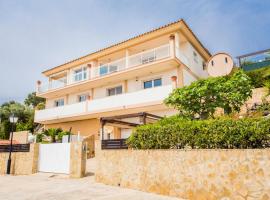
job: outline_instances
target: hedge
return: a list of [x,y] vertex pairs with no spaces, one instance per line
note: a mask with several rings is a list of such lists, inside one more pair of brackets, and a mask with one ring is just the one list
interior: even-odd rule
[[134,129],[130,137],[128,138],[127,143],[130,148],[141,149],[176,149],[174,148],[214,149],[218,148],[223,149],[231,149],[235,148],[239,149],[252,148],[265,148],[270,147],[270,119],[262,118],[248,118],[235,120],[230,118],[225,118],[205,120],[192,120],[182,119],[178,117],[169,117],[171,118],[166,118],[154,124],[143,125]]
[[267,85],[269,83],[270,79],[270,66],[268,66],[266,67],[250,71],[246,71],[245,73],[251,78],[251,84],[256,88],[263,87]]

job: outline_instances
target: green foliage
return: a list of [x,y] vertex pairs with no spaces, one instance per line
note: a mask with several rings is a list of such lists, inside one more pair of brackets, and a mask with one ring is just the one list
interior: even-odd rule
[[40,102],[36,107],[37,110],[41,110],[45,109],[45,103],[44,102]]
[[210,149],[219,148],[223,149],[240,148],[265,148],[270,147],[270,119],[262,118],[247,118],[235,120],[230,118],[223,118],[204,120],[188,120],[175,116],[174,117],[166,118],[154,124],[149,124],[140,126],[134,129],[133,132],[127,141],[129,147],[137,149],[160,149],[183,148],[195,148]]
[[44,142],[44,136],[49,136],[51,140],[50,142],[53,143],[58,142],[62,142],[62,140],[63,136],[71,134],[69,131],[64,131],[60,128],[51,128],[44,131],[44,132],[37,135],[37,142]]
[[40,134],[40,133],[36,135],[36,141],[37,143],[41,143],[43,140],[43,134]]
[[56,138],[62,131],[62,129],[60,128],[55,129],[57,128],[51,128],[46,130],[42,133],[45,135],[50,137],[51,138],[51,142],[54,143],[56,142]]
[[178,88],[173,91],[168,98],[165,99],[165,104],[169,106],[173,107],[177,109],[185,116],[193,117],[198,114],[202,118],[213,117],[216,108],[222,108],[229,113],[233,111],[239,111],[241,107],[244,103],[252,94],[252,87],[250,83],[250,79],[243,71],[239,70],[232,75],[220,77],[204,79],[194,82],[190,85],[182,88]]
[[39,104],[41,103],[45,103],[45,99],[40,97],[38,97],[36,96],[36,92],[33,92],[29,94],[28,95],[24,102],[26,104],[24,105],[31,106],[34,108]]
[[63,131],[59,133],[57,137],[57,139],[60,143],[62,140],[63,136],[71,134],[69,131]]
[[270,66],[266,67],[255,70],[244,72],[250,77],[251,81],[251,84],[256,88],[263,87],[269,85],[270,77]]
[[1,124],[0,135],[1,139],[7,139],[9,138],[9,134],[11,130],[11,125],[9,122],[9,117],[13,112],[18,118],[18,122],[16,126],[16,130],[18,131],[27,130],[33,131],[36,125],[34,122],[34,113],[33,109],[29,107],[13,101],[11,101],[1,105],[0,108]]

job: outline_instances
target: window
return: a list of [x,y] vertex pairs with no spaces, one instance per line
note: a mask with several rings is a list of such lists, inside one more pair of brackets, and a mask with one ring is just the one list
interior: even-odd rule
[[103,65],[101,65],[99,69],[99,75],[101,76],[105,75],[109,73],[112,73],[118,71],[118,66],[116,65],[108,65],[110,66],[106,65],[101,66]]
[[88,95],[86,94],[82,94],[84,95],[80,95],[78,96],[78,100],[79,102],[83,102],[87,100]]
[[81,80],[86,80],[87,78],[87,67],[85,67],[78,69],[74,70],[73,77],[74,82],[83,81]]
[[229,58],[225,57],[225,63],[228,63],[228,59]]
[[206,63],[204,62],[202,63],[203,69],[204,70],[208,69],[207,68]]
[[117,94],[122,94],[122,86],[118,86],[113,88],[107,89],[107,92],[108,96],[119,95]]
[[198,63],[198,56],[196,52],[194,51],[193,50],[194,61]]
[[99,71],[100,76],[105,75],[108,73],[108,66],[100,66]]
[[55,107],[65,106],[64,105],[64,99],[57,99],[59,100],[55,100]]
[[211,64],[213,67],[214,65],[214,61],[212,59]]
[[156,79],[150,80],[149,81],[145,81],[143,84],[144,89],[155,87],[157,87],[162,85],[162,79],[160,78]]

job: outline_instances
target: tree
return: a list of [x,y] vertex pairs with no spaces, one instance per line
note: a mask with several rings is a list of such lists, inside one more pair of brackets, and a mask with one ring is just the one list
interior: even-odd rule
[[45,99],[40,97],[38,97],[36,96],[36,92],[33,92],[29,94],[28,95],[24,102],[26,104],[24,105],[31,106],[34,108],[39,104],[41,103],[45,103]]
[[56,138],[62,131],[63,133],[62,129],[58,128],[57,129],[53,128],[51,128],[46,130],[45,130],[43,134],[50,137],[51,138],[51,142],[54,143],[56,142]]
[[3,139],[7,139],[9,138],[9,134],[11,130],[11,125],[9,121],[9,116],[13,113],[18,117],[18,121],[16,125],[16,129],[17,131],[28,130],[33,131],[34,127],[35,127],[34,118],[34,113],[33,109],[28,106],[18,103],[14,101],[10,101],[5,103],[1,105],[0,110],[1,122],[0,137]]
[[250,83],[250,78],[242,71],[240,70],[231,75],[220,77],[204,79],[194,82],[190,85],[182,88],[178,88],[173,91],[168,98],[165,99],[165,104],[169,106],[173,107],[179,110],[183,115],[191,117],[198,115],[203,118],[213,117],[216,108],[223,108],[227,114],[233,111],[239,111],[241,107],[244,103],[252,94],[252,87]]

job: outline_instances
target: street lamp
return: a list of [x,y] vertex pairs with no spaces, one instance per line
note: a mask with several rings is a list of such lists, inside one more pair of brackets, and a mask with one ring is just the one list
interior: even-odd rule
[[9,152],[9,156],[7,166],[7,174],[10,174],[11,164],[11,154],[12,152],[13,138],[14,125],[17,123],[18,120],[18,116],[17,118],[14,114],[11,114],[9,118],[9,120],[11,124],[11,132],[10,143]]

